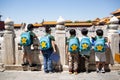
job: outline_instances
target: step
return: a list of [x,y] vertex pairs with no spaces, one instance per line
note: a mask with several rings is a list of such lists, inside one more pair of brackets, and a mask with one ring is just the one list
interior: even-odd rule
[[[31,70],[31,69],[35,69],[35,67],[31,67],[27,66],[28,67],[24,66],[24,67],[20,65],[5,65],[5,70],[16,70],[20,71],[24,69]],[[106,70],[120,70],[120,64],[116,64],[112,66],[110,65],[106,67]],[[95,64],[92,64],[89,66],[90,70],[94,71],[95,69]],[[63,69],[64,71],[68,71],[68,65],[63,65]],[[40,70],[43,70],[43,64],[41,68]]]

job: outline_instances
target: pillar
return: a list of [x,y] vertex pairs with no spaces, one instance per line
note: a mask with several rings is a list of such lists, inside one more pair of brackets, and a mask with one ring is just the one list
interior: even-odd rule
[[119,35],[117,31],[118,27],[118,23],[119,21],[114,15],[110,20],[109,30],[108,33],[108,37],[110,41],[110,48],[113,58],[115,57],[115,53],[119,53]]
[[58,17],[60,18],[57,20],[56,30],[55,39],[58,50],[57,50],[60,55],[60,59],[61,65],[65,65],[66,61],[65,50],[65,29],[64,22],[65,22],[63,18],[62,17]]
[[4,62],[6,65],[10,65],[15,64],[15,42],[14,37],[15,39],[14,28],[14,23],[11,19],[7,18],[5,21],[5,27],[4,40],[4,49],[5,47],[4,51],[5,49],[4,58],[5,58]]

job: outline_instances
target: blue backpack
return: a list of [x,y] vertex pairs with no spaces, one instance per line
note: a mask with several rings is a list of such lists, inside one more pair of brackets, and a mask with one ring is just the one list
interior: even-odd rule
[[48,36],[44,36],[40,38],[39,43],[40,41],[40,49],[42,50],[46,50],[51,48],[50,38],[49,35]]
[[30,31],[26,32],[24,32],[21,34],[20,43],[22,46],[27,46],[31,45],[32,42],[31,39]]
[[82,38],[80,44],[80,51],[90,51],[90,50],[92,46],[91,41],[90,43],[90,38],[88,37],[84,38]]
[[96,42],[95,40],[94,51],[97,52],[105,52],[105,39],[104,38],[100,38],[98,36]]
[[79,45],[78,40],[75,36],[73,39],[72,37],[69,41],[69,43],[68,48],[69,52],[78,52],[79,50]]

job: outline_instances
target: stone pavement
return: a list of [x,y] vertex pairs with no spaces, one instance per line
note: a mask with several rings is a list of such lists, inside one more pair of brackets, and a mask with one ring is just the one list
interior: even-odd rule
[[84,72],[80,73],[77,75],[72,74],[68,74],[68,71],[64,71],[60,73],[50,73],[52,74],[48,73],[44,73],[43,71],[10,71],[12,70],[8,71],[0,72],[0,80],[120,80],[120,71],[117,70],[109,72],[103,73],[98,73],[94,72],[88,73],[88,74]]

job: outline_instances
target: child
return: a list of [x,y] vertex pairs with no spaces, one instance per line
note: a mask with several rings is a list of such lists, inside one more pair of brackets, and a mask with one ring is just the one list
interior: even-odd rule
[[[23,52],[24,50],[23,59],[23,64],[21,65],[25,66],[23,65],[28,65],[29,64],[31,68],[32,66],[32,61],[31,50],[31,46],[33,43],[33,39],[36,38],[36,37],[35,33],[32,32],[33,28],[33,25],[32,24],[28,24],[27,27],[27,31],[26,31],[21,34],[21,40],[20,45],[23,46]],[[22,38],[22,35],[27,36],[23,33],[25,33],[29,32],[30,36],[30,43],[27,45],[24,44],[28,42],[27,41],[23,36]]]
[[52,59],[50,58],[52,53],[54,52],[55,53],[56,52],[55,45],[55,40],[54,36],[51,35],[51,31],[50,27],[45,27],[45,29],[46,35],[44,37],[40,38],[40,47],[42,54],[43,52],[44,62],[44,69],[45,73],[50,73],[48,72],[52,73],[53,71],[52,65],[53,67],[52,63]]
[[[104,37],[103,36],[103,30],[99,29],[96,31],[97,36],[95,38],[95,42],[94,46],[95,56],[96,66],[96,70],[97,74],[99,72],[105,73],[105,68],[104,70],[106,60],[105,49],[106,51],[105,45],[106,41]],[[100,71],[99,68],[100,70],[100,65],[101,63],[101,67],[102,67]]]
[[70,32],[70,38],[68,38],[66,47],[66,51],[69,52],[67,54],[69,58],[69,74],[72,74],[74,72],[75,75],[78,74],[78,60],[79,54],[78,56],[79,50],[79,40],[76,36],[76,31],[73,29],[71,29]]
[[90,72],[89,71],[88,66],[89,68],[89,61],[91,50],[91,44],[92,46],[90,39],[87,35],[88,34],[88,30],[85,28],[84,27],[81,31],[81,34],[84,36],[80,38],[80,54],[83,55],[81,56],[85,58],[85,63],[86,73]]

